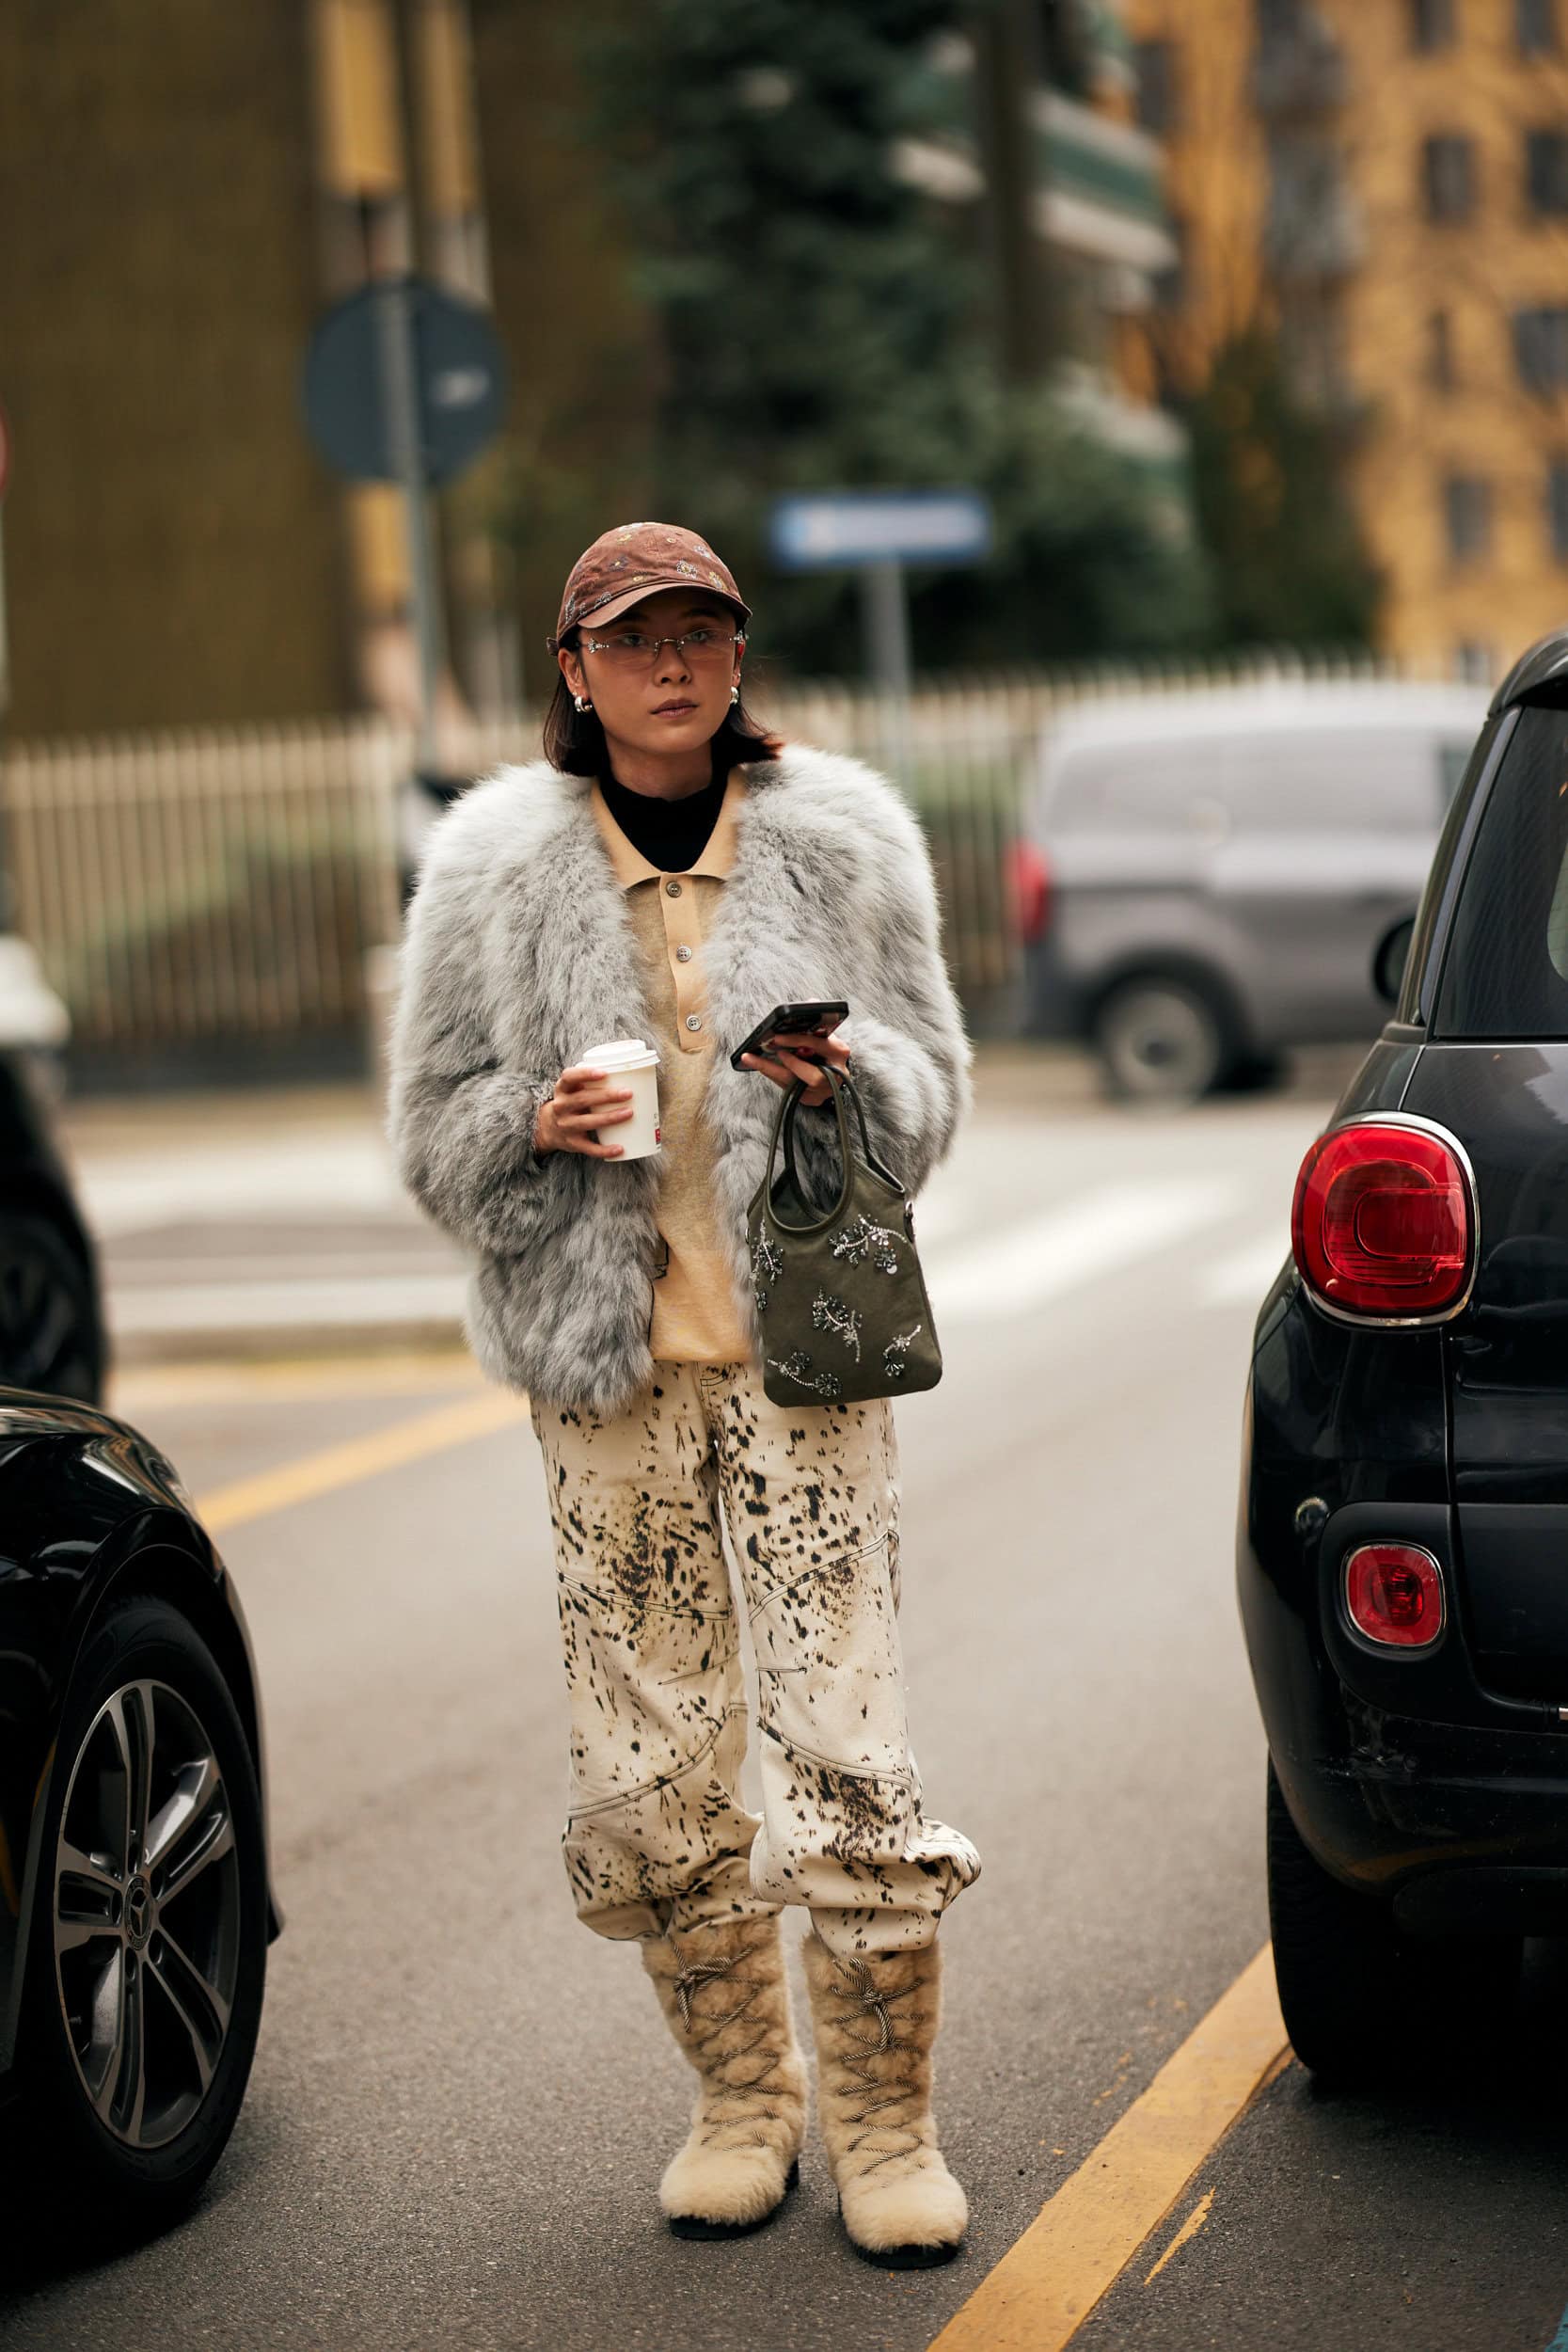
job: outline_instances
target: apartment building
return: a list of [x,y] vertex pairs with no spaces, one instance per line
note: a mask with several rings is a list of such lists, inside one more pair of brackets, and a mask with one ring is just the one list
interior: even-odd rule
[[[312,452],[302,423],[299,373],[311,326],[332,300],[412,263],[457,292],[493,302],[515,382],[554,394],[564,351],[592,365],[617,301],[596,252],[589,205],[556,205],[577,160],[562,119],[565,59],[553,11],[535,0],[469,12],[466,0],[268,0],[266,5],[194,8],[187,0],[101,0],[89,9],[18,8],[0,27],[0,398],[14,443],[11,479],[1,518],[11,734],[59,735],[175,723],[253,723],[372,707],[407,715],[417,694],[405,523],[396,488],[341,484]],[[451,652],[440,698],[448,710],[503,703],[516,691],[517,585],[499,559],[492,522],[505,487],[494,460],[435,502]],[[492,285],[491,222],[509,241]],[[520,91],[532,110],[526,139],[515,119]],[[540,352],[541,301],[553,324],[548,352]]]
[[1568,617],[1568,0],[1128,0],[1143,124],[1164,142],[1181,267],[1170,282],[1157,342],[1175,388],[1194,389],[1225,340],[1261,318],[1277,326],[1292,385],[1338,431],[1345,480],[1386,588],[1380,631],[1389,651],[1493,675],[1526,642]]
[[1089,433],[1148,470],[1184,524],[1190,517],[1187,440],[1180,424],[1161,404],[1146,335],[1139,332],[1179,255],[1166,208],[1162,143],[1135,121],[1133,57],[1119,8],[1105,0],[990,0],[969,33],[953,33],[938,44],[934,60],[946,78],[952,103],[947,134],[905,144],[895,162],[905,178],[972,217],[972,234],[999,294],[999,361],[1008,376],[1050,382],[1064,405]]

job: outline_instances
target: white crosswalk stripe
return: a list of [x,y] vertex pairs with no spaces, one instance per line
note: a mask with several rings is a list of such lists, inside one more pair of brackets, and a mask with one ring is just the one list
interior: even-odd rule
[[1259,1305],[1290,1250],[1287,1237],[1276,1229],[1217,1260],[1206,1269],[1198,1287],[1199,1303],[1206,1307],[1250,1302]]
[[1245,1196],[1240,1184],[1221,1179],[1191,1178],[1115,1184],[1007,1228],[989,1240],[937,1258],[926,1271],[938,1323],[1006,1320],[1094,1282],[1218,1221],[1234,1211]]

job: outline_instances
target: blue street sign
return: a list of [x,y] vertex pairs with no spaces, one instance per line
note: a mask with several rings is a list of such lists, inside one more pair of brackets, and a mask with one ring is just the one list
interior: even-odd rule
[[989,501],[975,491],[958,490],[857,492],[786,495],[775,500],[770,516],[770,547],[776,564],[787,572],[860,567],[889,563],[942,566],[974,564],[990,551],[992,530]]
[[504,359],[489,313],[483,307],[423,279],[412,278],[369,284],[335,306],[317,325],[306,356],[302,386],[307,426],[327,463],[352,479],[397,480],[403,477],[395,426],[395,387],[388,379],[387,309],[395,305],[397,335],[410,338],[408,360],[417,458],[425,480],[437,485],[464,470],[493,438],[502,421],[506,389]]

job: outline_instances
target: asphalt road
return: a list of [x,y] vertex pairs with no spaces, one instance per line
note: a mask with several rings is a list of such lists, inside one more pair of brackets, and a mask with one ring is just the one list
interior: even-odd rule
[[[542,1475],[527,1420],[428,1451],[430,1413],[482,1393],[462,1363],[436,1357],[128,1375],[118,1401],[172,1453],[193,1489],[230,1500],[223,1547],[240,1581],[262,1667],[272,1748],[277,1878],[286,1911],[249,2098],[230,2150],[197,2213],[160,2242],[96,2267],[55,2269],[19,2250],[0,2326],[8,2352],[295,2347],[801,2352],[926,2347],[1205,2016],[1266,1940],[1261,1859],[1263,1751],[1231,1597],[1239,1411],[1253,1311],[1284,1249],[1290,1181],[1327,1104],[1297,1093],[1166,1117],[1121,1115],[1015,1089],[977,1116],[918,1220],[949,1369],[940,1390],[897,1407],[905,1476],[905,1633],[916,1745],[932,1808],[976,1839],[985,1872],[944,1924],[949,2012],[939,2052],[939,2114],[975,2217],[965,2256],[941,2272],[881,2274],[845,2249],[816,2146],[786,2216],[755,2239],[712,2248],[671,2240],[654,2201],[658,2170],[685,2128],[689,2082],[633,1956],[575,1925],[558,1857],[564,1725]],[[1456,2099],[1324,2100],[1290,2063],[1243,2114],[1073,2339],[1087,2347],[1547,2347],[1568,2296],[1561,2113],[1568,2061],[1561,1959],[1534,1950],[1511,2077]],[[408,1433],[310,1499],[239,1512],[232,1486],[379,1431]]]

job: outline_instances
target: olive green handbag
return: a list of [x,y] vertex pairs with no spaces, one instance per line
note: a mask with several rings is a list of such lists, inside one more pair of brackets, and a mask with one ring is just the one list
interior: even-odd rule
[[[795,1156],[795,1119],[805,1081],[797,1079],[780,1103],[766,1171],[748,1214],[750,1258],[763,1353],[765,1393],[776,1403],[862,1401],[929,1389],[941,1379],[942,1358],[912,1233],[912,1205],[900,1180],[873,1154],[860,1101],[847,1075],[823,1065],[832,1085],[841,1147],[843,1180],[838,1200],[826,1215],[816,1215],[801,1183]],[[845,1099],[854,1110],[861,1148],[857,1157]],[[784,1164],[776,1182],[772,1173],[782,1134]]]

